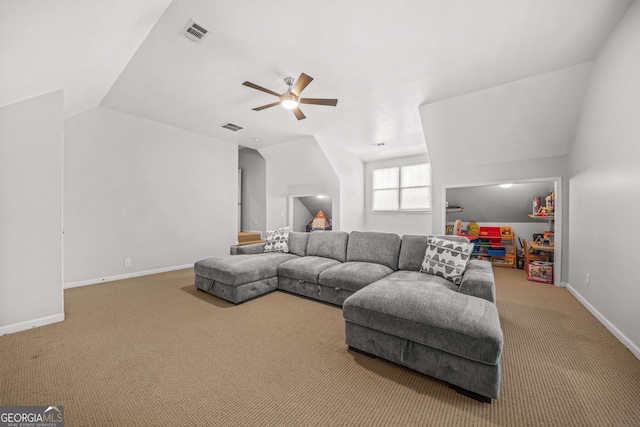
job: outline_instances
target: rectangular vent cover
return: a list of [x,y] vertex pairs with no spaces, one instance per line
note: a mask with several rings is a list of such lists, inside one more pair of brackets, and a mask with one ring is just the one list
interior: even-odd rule
[[230,123],[227,123],[220,126],[222,127],[229,130],[230,130],[234,132],[244,129],[245,128],[236,124],[232,123],[228,122]]
[[199,44],[208,34],[209,30],[204,27],[196,22],[192,18],[184,28],[183,33],[185,37]]

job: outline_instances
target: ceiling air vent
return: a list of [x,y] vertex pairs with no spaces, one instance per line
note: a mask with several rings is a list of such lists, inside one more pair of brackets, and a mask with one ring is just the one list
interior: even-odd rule
[[236,124],[228,122],[220,126],[226,129],[230,130],[234,132],[244,129],[245,128]]
[[183,33],[185,37],[199,44],[208,34],[209,30],[204,27],[196,22],[192,18],[184,28]]

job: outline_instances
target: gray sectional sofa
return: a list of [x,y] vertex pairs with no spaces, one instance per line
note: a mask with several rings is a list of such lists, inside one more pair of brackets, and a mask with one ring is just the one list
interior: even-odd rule
[[[203,259],[195,263],[195,287],[234,303],[240,303],[277,289],[341,306],[345,323],[345,340],[350,349],[373,356],[377,356],[447,382],[458,391],[479,400],[489,402],[499,396],[503,337],[495,301],[495,286],[491,264],[485,261],[469,261],[459,285],[441,277],[420,272],[429,236],[399,236],[393,233],[325,231],[309,233],[289,232],[289,253],[264,253],[262,244],[234,248],[236,255]],[[446,236],[450,240],[465,241],[462,237]]]

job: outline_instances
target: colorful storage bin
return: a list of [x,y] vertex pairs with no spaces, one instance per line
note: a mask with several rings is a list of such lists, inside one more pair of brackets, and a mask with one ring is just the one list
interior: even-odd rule
[[528,280],[533,281],[544,283],[553,284],[553,262],[537,261],[532,261],[529,263]]

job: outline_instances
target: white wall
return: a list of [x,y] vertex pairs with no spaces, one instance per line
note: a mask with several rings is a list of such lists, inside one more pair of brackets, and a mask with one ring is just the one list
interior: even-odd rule
[[296,197],[292,197],[290,202],[294,205],[292,211],[293,218],[290,222],[292,225],[291,231],[302,232],[306,232],[306,225],[312,220],[314,216],[300,200],[300,198]]
[[62,276],[63,238],[62,232],[63,148],[63,91],[57,91],[0,108],[0,335],[64,320]]
[[340,181],[314,137],[306,137],[300,139],[264,148],[259,150],[260,154],[264,157],[267,163],[267,229],[270,230],[290,224],[287,217],[289,211],[288,206],[289,196],[317,194],[331,194],[333,198],[333,230],[341,230],[340,217],[341,202],[340,197]]
[[[639,145],[640,125],[639,115],[640,109],[640,2],[636,1],[596,58],[575,140],[568,159],[571,197],[570,202],[570,256],[569,289],[588,307],[640,358],[640,285],[636,231],[636,214],[640,209],[640,153]],[[591,285],[586,284],[586,273],[590,273]]]
[[556,237],[556,247],[562,256],[556,258],[560,265],[559,283],[568,281],[569,229],[564,229],[563,225],[568,223],[568,209],[563,209],[563,201],[569,198],[569,189],[566,174],[566,156],[571,146],[592,64],[586,63],[458,97],[420,106],[420,113],[432,166],[433,184],[433,233],[443,233],[445,225],[443,191],[445,187],[462,186],[555,179],[561,180],[561,187],[556,192]]
[[450,206],[461,206],[465,209],[461,212],[447,214],[447,222],[450,223],[458,219],[464,222],[501,222],[505,223],[522,222],[540,222],[540,220],[531,219],[527,216],[532,213],[532,202],[535,196],[540,196],[544,207],[544,198],[554,190],[554,182],[544,182],[526,183],[514,183],[510,188],[502,188],[497,185],[451,188],[446,190],[446,200]]
[[248,148],[244,148],[239,151],[238,158],[239,167],[242,171],[242,231],[248,231],[261,232],[263,236],[266,231],[266,163],[264,159],[258,151]]
[[586,63],[536,76],[453,98],[419,106],[429,155],[434,167],[445,165],[458,169],[468,166],[560,156],[565,155],[569,152],[592,64]]
[[339,179],[340,185],[340,229],[344,231],[365,230],[365,223],[364,214],[365,210],[364,193],[364,164],[358,156],[333,144],[319,140],[318,143]]
[[429,161],[427,155],[419,155],[417,156],[406,157],[366,163],[364,172],[365,180],[365,189],[364,193],[365,207],[364,217],[365,229],[368,231],[374,231],[395,233],[400,235],[409,234],[414,234],[423,235],[432,233],[432,212],[377,213],[372,212],[372,172],[374,168],[393,166],[398,166]]
[[[99,107],[65,120],[64,208],[65,212],[65,286],[73,286],[187,266],[204,257],[229,254],[229,247],[237,240],[237,188],[238,150],[236,145],[116,111]],[[131,267],[125,267],[124,259],[131,259]]]

